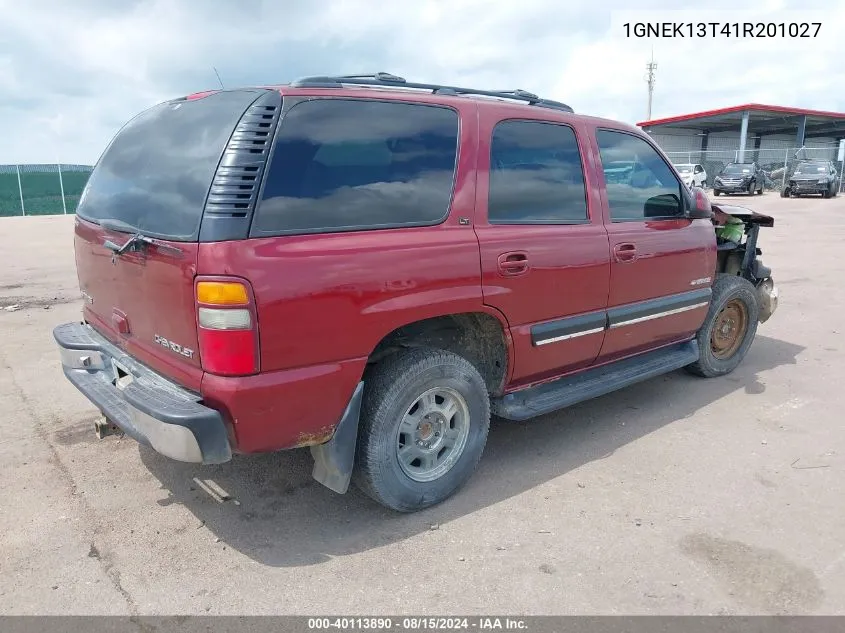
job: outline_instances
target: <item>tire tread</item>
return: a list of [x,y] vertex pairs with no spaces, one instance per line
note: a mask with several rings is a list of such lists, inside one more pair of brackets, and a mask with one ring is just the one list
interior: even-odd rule
[[[386,439],[380,436],[379,431],[389,426],[388,416],[395,401],[424,373],[436,367],[451,366],[470,376],[473,383],[484,390],[482,419],[471,421],[482,425],[480,447],[475,446],[469,472],[474,471],[480,459],[486,444],[490,418],[490,404],[484,381],[475,366],[463,357],[448,351],[432,348],[410,348],[385,359],[370,370],[365,378],[365,390],[360,419],[356,463],[353,480],[357,487],[374,501],[401,512],[415,511],[441,501],[452,494],[457,488],[441,498],[430,500],[423,498],[413,504],[399,503],[388,495],[389,482],[384,481],[383,473],[379,467],[382,454],[380,442],[392,441],[392,436]],[[467,456],[467,447],[459,462]]]
[[[743,359],[755,337],[759,319],[759,308],[754,287],[748,280],[738,276],[723,274],[719,274],[713,284],[711,302],[706,318],[696,337],[701,355],[698,361],[686,367],[688,372],[701,377],[714,377],[727,374],[734,370]],[[748,311],[749,322],[744,341],[732,358],[724,360],[717,359],[713,356],[710,347],[710,334],[713,323],[717,315],[728,301],[737,295],[744,296]]]

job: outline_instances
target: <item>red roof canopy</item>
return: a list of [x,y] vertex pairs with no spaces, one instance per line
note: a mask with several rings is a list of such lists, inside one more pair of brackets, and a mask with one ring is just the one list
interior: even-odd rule
[[767,105],[751,103],[747,104],[663,118],[646,121],[638,123],[638,127],[646,127],[716,117],[723,115],[748,111],[766,114],[777,114],[791,116],[798,116],[805,115],[809,117],[814,117],[830,119],[845,119],[845,113]]

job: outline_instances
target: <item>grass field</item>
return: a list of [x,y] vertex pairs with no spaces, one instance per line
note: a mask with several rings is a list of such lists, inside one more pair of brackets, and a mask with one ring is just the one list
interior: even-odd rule
[[[29,171],[21,170],[21,184],[23,194],[25,215],[41,215],[62,214],[64,211],[62,203],[62,184],[64,185],[65,203],[68,213],[75,213],[80,196],[89,176],[89,171],[70,170],[62,173],[62,182],[60,183],[58,171]],[[11,173],[0,173],[0,216],[17,216],[22,214],[20,195],[16,171]]]

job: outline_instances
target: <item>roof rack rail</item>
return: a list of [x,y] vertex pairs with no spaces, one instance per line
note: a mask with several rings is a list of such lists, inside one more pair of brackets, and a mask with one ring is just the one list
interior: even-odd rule
[[573,113],[575,111],[569,106],[561,102],[541,98],[535,94],[521,89],[496,91],[433,84],[409,82],[404,78],[385,72],[369,74],[333,76],[309,76],[292,81],[290,86],[297,87],[338,88],[344,85],[389,86],[425,90],[430,90],[433,94],[456,95],[474,95],[485,96],[522,101],[529,104]]

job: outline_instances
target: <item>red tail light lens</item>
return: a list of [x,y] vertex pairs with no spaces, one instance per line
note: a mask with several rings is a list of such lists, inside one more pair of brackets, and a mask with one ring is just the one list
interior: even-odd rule
[[259,344],[255,308],[251,290],[246,282],[216,279],[197,282],[196,287],[198,337],[201,363],[204,370],[213,374],[225,376],[242,376],[259,372]]

